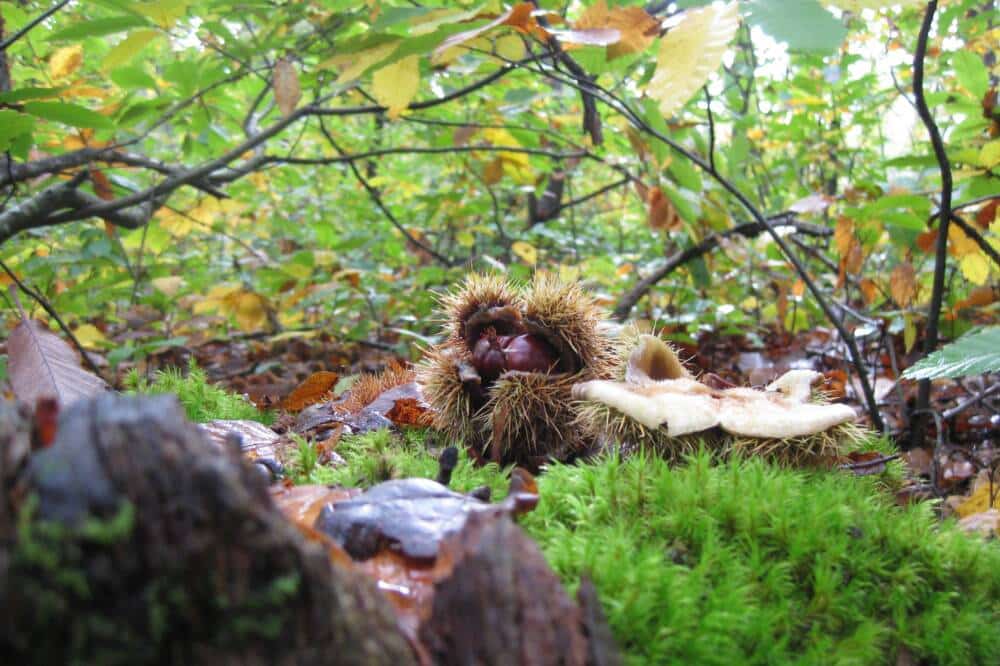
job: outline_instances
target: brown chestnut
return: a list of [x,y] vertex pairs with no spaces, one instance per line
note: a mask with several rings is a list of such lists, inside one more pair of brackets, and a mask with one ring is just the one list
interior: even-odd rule
[[558,359],[556,352],[542,337],[531,334],[507,335],[498,335],[491,328],[477,341],[472,351],[472,362],[482,378],[488,381],[494,380],[505,371],[540,372],[548,372],[554,367]]

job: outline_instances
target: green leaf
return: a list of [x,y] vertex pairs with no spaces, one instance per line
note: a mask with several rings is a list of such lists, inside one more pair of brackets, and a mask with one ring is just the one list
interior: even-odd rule
[[678,184],[685,188],[694,192],[702,192],[702,180],[699,172],[688,159],[680,155],[675,155],[668,169],[669,173],[675,178]]
[[41,118],[80,128],[110,129],[114,124],[106,117],[78,105],[61,102],[39,102],[29,102],[24,105],[24,110],[31,115]]
[[759,27],[776,40],[786,42],[790,50],[824,52],[832,52],[838,48],[845,38],[847,31],[843,24],[815,0],[750,0],[742,4],[750,24]]
[[950,378],[1000,371],[1000,326],[994,326],[967,334],[950,344],[924,358],[906,370],[902,376],[907,379],[927,379]]
[[978,100],[982,99],[989,89],[989,74],[980,56],[970,51],[958,51],[953,54],[952,63],[954,67],[959,84],[968,91]]
[[36,99],[42,99],[55,97],[65,90],[65,87],[46,88],[44,87],[26,87],[6,92],[0,94],[0,103],[11,104]]
[[158,89],[157,88],[155,79],[140,67],[136,65],[117,68],[110,73],[111,80],[117,85],[126,89],[135,89],[148,88],[154,90]]
[[27,115],[12,110],[4,109],[0,109],[0,152],[8,150],[13,140],[17,137],[28,133],[32,131],[34,127],[34,119]]
[[60,41],[77,40],[88,37],[95,37],[109,35],[125,31],[135,27],[145,26],[149,25],[147,20],[139,16],[118,16],[102,19],[97,19],[74,25],[55,32],[48,36],[48,41]]

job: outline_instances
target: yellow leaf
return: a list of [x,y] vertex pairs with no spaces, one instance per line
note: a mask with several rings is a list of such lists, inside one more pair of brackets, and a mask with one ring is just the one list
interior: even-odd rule
[[892,272],[890,278],[890,291],[893,299],[899,307],[904,308],[908,307],[912,302],[916,292],[916,275],[914,267],[909,261],[898,264]]
[[387,114],[389,118],[398,118],[416,94],[419,84],[419,56],[412,55],[377,70],[373,73],[373,95],[379,103],[387,107]]
[[252,332],[263,328],[267,321],[267,315],[268,309],[266,300],[261,295],[247,291],[239,291],[229,295],[225,302],[229,310],[228,314],[234,315],[238,326],[243,332]]
[[157,290],[168,296],[174,296],[185,283],[184,278],[180,276],[166,276],[152,279],[150,282]]
[[81,45],[72,45],[58,50],[52,55],[49,61],[49,74],[54,79],[61,79],[71,74],[79,67],[82,62],[83,52]]
[[976,241],[967,235],[961,228],[954,224],[948,227],[948,238],[949,242],[948,247],[949,253],[957,257],[961,258],[971,254],[979,253],[980,249]]
[[496,54],[505,60],[510,61],[519,61],[525,54],[525,47],[522,38],[517,35],[511,34],[499,38],[495,41],[494,48]]
[[318,64],[317,69],[327,69],[331,67],[347,67],[338,75],[337,84],[343,84],[356,79],[363,75],[367,70],[389,57],[397,48],[402,40],[396,40],[354,53],[336,55]]
[[511,251],[520,258],[527,264],[534,265],[537,263],[538,253],[537,249],[532,245],[523,241],[516,241],[511,246]]
[[91,324],[83,324],[73,329],[74,335],[79,342],[81,346],[89,349],[93,349],[109,343],[107,339],[101,331]]
[[288,58],[282,58],[275,64],[272,83],[274,90],[275,100],[280,111],[287,118],[295,109],[302,96],[298,74],[294,65]]
[[991,508],[1000,508],[1000,493],[995,497],[992,504],[990,502],[990,495],[991,485],[987,480],[984,482],[979,482],[975,490],[954,510],[962,518],[986,511]]
[[657,66],[653,77],[646,89],[647,94],[658,102],[661,113],[665,116],[671,116],[683,106],[707,81],[709,77],[719,66],[725,53],[739,26],[739,15],[736,1],[723,5],[715,4],[685,12],[684,18],[663,38],[657,59]]
[[962,274],[972,283],[978,285],[982,285],[986,283],[990,273],[990,263],[986,256],[980,252],[972,254],[968,254],[964,256],[959,260],[959,264]]
[[990,169],[999,164],[1000,164],[1000,139],[995,139],[985,144],[980,151],[978,159],[978,164],[985,168]]
[[834,233],[835,246],[840,256],[845,257],[849,252],[855,240],[854,231],[854,223],[850,218],[844,217],[840,217],[837,222]]
[[916,341],[917,333],[912,313],[906,313],[904,317],[904,348],[906,353],[909,353],[912,349]]
[[130,61],[153,41],[161,37],[160,33],[151,29],[141,29],[134,31],[112,48],[103,60],[101,65],[102,69],[107,70]]

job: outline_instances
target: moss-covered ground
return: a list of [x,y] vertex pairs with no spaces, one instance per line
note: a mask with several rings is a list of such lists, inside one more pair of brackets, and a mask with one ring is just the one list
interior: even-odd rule
[[[874,664],[914,659],[905,663],[996,664],[1000,648],[1000,544],[961,533],[952,522],[939,522],[930,503],[899,508],[886,488],[894,473],[859,478],[840,471],[802,471],[782,468],[757,459],[735,460],[719,464],[702,451],[676,466],[640,453],[624,460],[613,454],[588,464],[551,466],[539,479],[541,503],[521,521],[568,587],[574,588],[583,574],[593,579],[615,634],[630,664],[722,664],[747,663]],[[387,478],[436,475],[435,436],[419,430],[400,435],[382,431],[343,439],[336,450],[348,463],[338,469],[317,464],[308,444],[303,443],[290,472],[294,481],[367,486]],[[459,491],[489,484],[496,500],[504,494],[509,470],[473,466],[463,453],[451,485]]]

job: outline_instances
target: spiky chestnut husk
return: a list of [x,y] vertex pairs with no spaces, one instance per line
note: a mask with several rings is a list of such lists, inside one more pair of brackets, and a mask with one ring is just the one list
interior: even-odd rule
[[808,467],[829,468],[838,464],[845,452],[854,449],[869,439],[871,433],[854,423],[845,423],[811,435],[782,439],[767,439],[730,436],[726,449],[726,455],[759,456],[777,463],[795,467]]
[[[611,338],[597,330],[602,312],[577,285],[563,283],[552,277],[540,276],[521,292],[497,277],[471,276],[460,290],[442,299],[449,335],[445,342],[430,351],[417,372],[428,401],[436,408],[435,425],[452,438],[462,440],[480,460],[522,465],[535,470],[548,459],[566,460],[593,450],[592,430],[579,431],[572,395],[572,384],[592,379],[610,378],[616,363]],[[496,360],[494,349],[508,344],[507,340],[514,340],[509,350],[529,353],[527,360],[512,353],[496,380],[491,376]],[[485,336],[496,335],[500,342],[482,345],[476,355],[476,345]],[[548,367],[550,347],[553,363]]]
[[725,453],[724,443],[726,435],[717,429],[676,437],[668,435],[665,429],[652,429],[604,404],[582,400],[576,404],[574,408],[578,416],[577,427],[582,430],[588,430],[593,438],[617,445],[623,456],[628,456],[645,449],[671,462],[679,462],[687,455],[695,453],[702,447],[721,456]]
[[523,308],[523,301],[520,293],[501,277],[487,274],[473,274],[468,276],[460,289],[442,297],[440,303],[446,330],[449,335],[445,345],[457,345],[470,352],[481,332],[491,325],[499,334],[510,334],[520,330],[519,322]]

